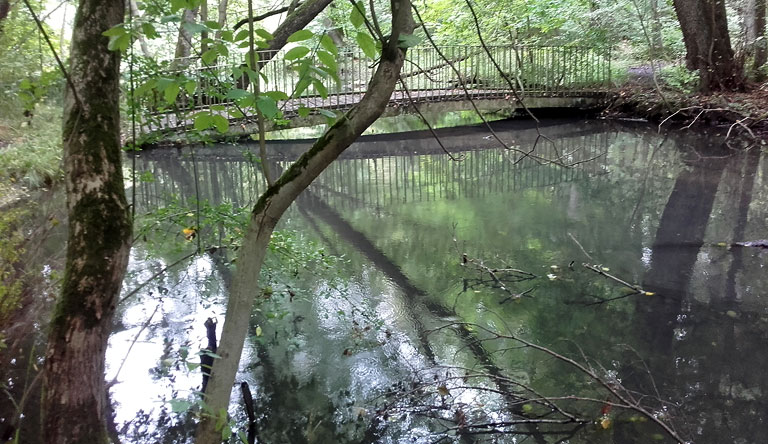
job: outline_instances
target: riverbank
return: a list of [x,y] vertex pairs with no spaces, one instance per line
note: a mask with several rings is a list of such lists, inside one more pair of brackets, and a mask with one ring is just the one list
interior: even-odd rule
[[760,84],[753,84],[744,92],[721,92],[710,95],[686,94],[676,91],[662,89],[663,98],[656,89],[645,84],[630,83],[621,87],[612,102],[603,113],[603,117],[616,118],[641,118],[660,125],[681,128],[704,127],[718,127],[724,130],[723,136],[729,138],[740,136],[757,141],[764,145],[768,144],[768,82]]

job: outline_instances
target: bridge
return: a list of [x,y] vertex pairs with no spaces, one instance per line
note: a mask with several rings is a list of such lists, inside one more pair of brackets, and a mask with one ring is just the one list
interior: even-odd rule
[[[524,104],[529,108],[561,108],[594,106],[605,94],[611,78],[611,64],[610,51],[602,48],[567,46],[532,46],[508,45],[485,48],[478,46],[453,46],[409,49],[404,67],[384,116],[396,115],[405,112],[439,112],[477,109],[484,112],[521,110]],[[255,132],[255,112],[230,105],[234,101],[225,94],[231,88],[246,88],[239,61],[224,60],[214,65],[205,65],[198,59],[188,59],[184,68],[167,71],[163,77],[197,85],[194,91],[186,91],[182,88],[174,106],[158,106],[156,99],[146,95],[137,100],[143,116],[140,123],[142,133],[179,132],[193,125],[195,114],[205,110],[225,117],[230,125],[230,132],[250,134]],[[329,79],[322,84],[312,83],[299,95],[294,94],[277,102],[282,117],[280,125],[268,121],[268,130],[325,123],[330,113],[347,110],[359,102],[377,65],[358,51],[347,51],[337,56],[339,83]],[[282,57],[282,51],[260,51],[260,60],[270,60],[260,69],[265,79],[261,87],[263,91],[295,92],[299,84],[306,81],[293,66],[294,62]]]

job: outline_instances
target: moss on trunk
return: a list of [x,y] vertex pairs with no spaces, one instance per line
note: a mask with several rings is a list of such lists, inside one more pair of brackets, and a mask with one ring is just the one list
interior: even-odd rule
[[108,39],[101,34],[124,19],[124,3],[113,0],[82,0],[79,5],[73,32],[69,74],[75,91],[68,90],[64,113],[63,139],[69,226],[66,264],[62,287],[51,322],[44,370],[43,431],[47,443],[107,443],[107,397],[104,380],[104,359],[114,311],[128,260],[131,226],[123,182],[119,138],[119,54],[107,50]]

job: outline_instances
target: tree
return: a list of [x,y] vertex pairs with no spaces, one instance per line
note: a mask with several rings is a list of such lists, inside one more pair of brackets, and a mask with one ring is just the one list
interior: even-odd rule
[[115,307],[128,261],[130,247],[131,225],[122,176],[119,116],[119,53],[108,51],[108,38],[101,34],[124,20],[124,2],[103,0],[80,0],[73,28],[67,95],[64,107],[63,141],[69,228],[65,270],[61,291],[51,321],[44,369],[43,430],[46,443],[108,443],[106,424],[108,401],[104,379],[104,360]]
[[205,397],[206,403],[212,415],[204,417],[198,429],[197,444],[220,442],[221,432],[216,429],[217,417],[225,414],[247,331],[261,268],[273,230],[282,215],[304,189],[380,116],[389,101],[405,59],[405,50],[400,47],[400,40],[411,35],[414,29],[410,0],[391,0],[392,23],[390,37],[381,41],[382,50],[377,69],[368,86],[367,92],[361,102],[335,123],[292,165],[261,196],[251,212],[250,221],[238,258],[237,269],[227,306],[226,316],[217,353],[222,357],[214,362]]
[[754,56],[753,69],[757,70],[768,61],[768,48],[765,41],[766,15],[766,0],[747,0],[744,11],[744,20],[746,44],[748,49]]
[[699,71],[700,81],[699,88],[701,92],[706,93],[717,90],[738,90],[743,86],[742,69],[735,59],[731,45],[727,25],[727,19],[724,0],[674,0],[673,4],[683,33],[683,37],[686,49],[686,62],[689,69]]

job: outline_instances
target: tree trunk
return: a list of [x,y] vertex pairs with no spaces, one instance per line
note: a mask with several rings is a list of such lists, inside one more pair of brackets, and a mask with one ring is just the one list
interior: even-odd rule
[[[262,195],[252,211],[251,220],[239,253],[236,274],[227,307],[227,313],[222,330],[218,353],[222,358],[214,362],[205,398],[212,414],[225,415],[247,331],[253,302],[258,292],[258,282],[262,265],[273,229],[285,211],[304,189],[379,117],[389,101],[406,55],[397,45],[400,35],[412,33],[414,27],[409,0],[391,0],[392,16],[392,37],[384,44],[380,61],[362,101],[333,125]],[[196,444],[210,444],[221,442],[221,432],[216,430],[216,418],[208,415],[199,424]]]
[[[207,0],[202,0],[199,7],[200,15],[200,23],[205,23],[208,19],[208,7]],[[202,31],[200,36],[201,40],[201,54],[208,50],[208,45],[205,41],[209,36],[207,31]]]
[[766,32],[766,0],[751,0],[754,4],[754,19],[752,24],[753,34],[751,40],[748,39],[748,44],[753,45],[754,57],[753,69],[756,71],[768,61],[768,43],[765,38]]
[[[138,33],[137,37],[139,41],[143,56],[147,58],[153,58],[153,56],[149,49],[145,38],[143,33]],[[129,5],[134,20],[140,16],[140,13],[137,2],[136,0],[129,0]]]
[[663,52],[662,26],[660,18],[660,14],[658,0],[650,0],[650,34],[652,45],[652,49],[656,57],[662,56]]
[[741,66],[735,60],[728,33],[725,6],[725,0],[674,0],[674,8],[680,23],[686,48],[686,61],[689,69],[699,71],[700,81],[699,90],[705,94],[715,90],[737,90],[742,88],[743,82]]
[[10,4],[9,0],[0,0],[0,21],[4,20],[7,16],[10,10]]
[[226,24],[227,10],[228,4],[228,0],[219,0],[218,7],[218,18],[217,22],[220,28],[215,32],[215,39],[220,41],[222,32]]
[[109,28],[122,22],[125,10],[122,1],[80,0],[73,29],[69,70],[74,92],[68,89],[64,107],[63,141],[69,227],[65,269],[61,292],[51,320],[44,370],[43,428],[45,442],[61,444],[74,443],[107,443],[107,398],[104,379],[104,359],[115,307],[128,261],[130,245],[131,225],[122,176],[119,116],[119,75],[120,53],[107,51],[108,38],[101,34]]
[[180,69],[184,68],[190,64],[189,56],[191,56],[192,46],[192,35],[183,25],[186,23],[194,23],[197,13],[197,9],[192,10],[184,9],[180,26],[174,58],[175,59],[172,64],[172,69]]

